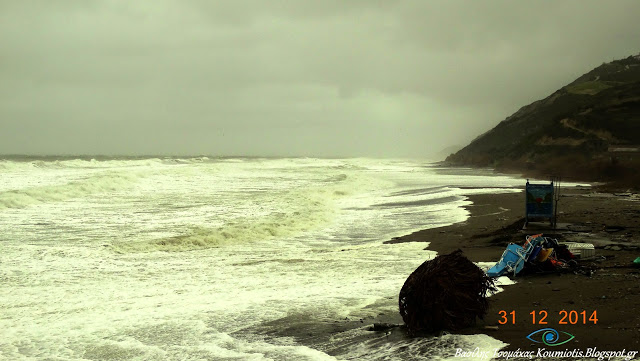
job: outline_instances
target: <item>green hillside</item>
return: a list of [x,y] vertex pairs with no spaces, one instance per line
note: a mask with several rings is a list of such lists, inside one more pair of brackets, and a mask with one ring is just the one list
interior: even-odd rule
[[[447,157],[446,163],[453,165],[492,167],[505,170],[514,170],[533,175],[559,175],[569,179],[599,181],[626,181],[639,170],[640,156],[631,149],[640,145],[640,54],[601,65],[545,98],[525,106],[459,151]],[[623,147],[626,151],[620,152]]]

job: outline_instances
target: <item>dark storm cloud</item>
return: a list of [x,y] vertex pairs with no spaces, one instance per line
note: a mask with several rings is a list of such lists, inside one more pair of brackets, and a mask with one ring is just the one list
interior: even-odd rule
[[0,2],[0,153],[194,153],[246,155],[322,155],[425,156],[451,144],[463,144],[488,129],[525,104],[546,96],[602,62],[638,53],[640,1],[312,1],[112,1]]

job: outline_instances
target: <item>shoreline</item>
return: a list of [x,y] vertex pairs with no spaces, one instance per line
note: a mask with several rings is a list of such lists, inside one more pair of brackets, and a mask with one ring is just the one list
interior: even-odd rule
[[[594,273],[590,276],[570,273],[534,274],[512,278],[517,284],[502,287],[504,291],[490,297],[490,307],[486,316],[475,326],[457,333],[466,334],[485,334],[509,344],[504,350],[534,350],[543,345],[532,342],[526,336],[544,327],[554,328],[574,335],[575,339],[561,347],[586,349],[596,347],[601,350],[640,350],[640,269],[629,267],[632,261],[640,255],[640,219],[640,203],[635,195],[617,195],[609,193],[596,193],[588,187],[567,187],[562,189],[558,209],[558,222],[571,223],[581,231],[544,234],[562,241],[594,243],[597,261],[580,261],[581,265],[591,268]],[[384,243],[417,242],[429,242],[428,249],[444,255],[460,248],[468,258],[475,262],[497,262],[509,241],[521,245],[525,240],[525,233],[521,233],[524,213],[524,194],[517,193],[472,195],[467,197],[473,204],[464,207],[471,213],[466,221],[444,227],[422,230]],[[562,311],[597,311],[597,323],[559,324]],[[515,310],[516,318],[515,323],[499,324],[501,309],[509,313]],[[533,324],[531,312],[538,314],[543,310],[548,312],[547,324]]]
[[[558,207],[559,222],[574,224],[579,231],[544,235],[563,241],[594,243],[597,260],[579,262],[593,270],[591,276],[570,273],[532,274],[511,278],[516,284],[501,286],[503,291],[490,296],[488,314],[474,326],[458,331],[441,333],[467,336],[486,335],[505,344],[500,351],[537,351],[545,348],[549,351],[580,350],[584,352],[595,347],[600,351],[640,351],[640,268],[630,266],[633,260],[640,255],[640,196],[627,194],[598,193],[589,187],[563,187]],[[311,320],[302,315],[293,315],[269,323],[258,329],[252,328],[250,332],[267,337],[285,337],[304,345],[338,357],[354,349],[368,349],[372,354],[360,355],[358,359],[376,358],[375,353],[378,347],[408,348],[418,358],[430,355],[434,347],[439,350],[448,349],[452,353],[438,357],[455,357],[456,347],[465,347],[463,343],[451,342],[452,338],[435,335],[409,336],[398,309],[359,319],[355,318]],[[461,248],[466,257],[475,262],[497,262],[510,241],[521,245],[525,240],[525,233],[520,232],[524,219],[524,193],[481,194],[466,196],[471,203],[463,207],[470,213],[466,221],[441,227],[421,230],[383,243],[424,242],[426,250],[446,254]],[[558,348],[530,341],[527,336],[536,331],[548,327],[574,335],[574,339]],[[559,325],[561,310],[578,312],[585,311],[597,311],[597,323]],[[529,313],[543,311],[549,313],[545,325],[533,324]],[[501,310],[517,313],[515,324],[499,324]],[[387,300],[396,304],[399,290]],[[375,324],[382,326],[374,331]]]

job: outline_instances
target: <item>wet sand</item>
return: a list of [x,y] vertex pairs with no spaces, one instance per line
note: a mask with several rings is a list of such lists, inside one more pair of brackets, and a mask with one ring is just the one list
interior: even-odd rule
[[[640,269],[631,265],[633,260],[640,255],[640,196],[633,194],[610,194],[598,193],[588,188],[562,188],[562,196],[558,206],[560,223],[570,223],[572,231],[543,233],[561,241],[595,243],[596,260],[579,261],[580,266],[592,270],[591,275],[568,273],[532,274],[514,277],[516,284],[503,287],[504,291],[490,297],[490,308],[484,320],[478,320],[477,325],[454,333],[461,334],[485,334],[509,344],[502,350],[538,350],[539,346],[551,350],[596,348],[601,351],[640,350]],[[443,227],[424,230],[388,241],[385,243],[414,242],[429,242],[428,249],[444,254],[460,249],[474,262],[497,262],[509,242],[523,244],[526,235],[521,229],[524,222],[524,192],[506,194],[470,196],[471,205],[467,206],[470,216],[467,221]],[[291,337],[299,343],[322,350],[332,355],[339,355],[355,347],[367,347],[378,344],[406,343],[411,341],[398,311],[371,318],[317,321],[307,320],[304,315],[292,316],[265,326],[264,336]],[[555,348],[532,342],[527,337],[530,333],[546,327],[569,333],[576,338],[563,345]],[[586,312],[586,323],[562,325],[559,312],[564,311]],[[422,347],[412,351],[419,353],[418,357],[428,357],[432,349],[439,347],[437,335],[425,335]],[[380,331],[358,332],[356,337],[344,339],[353,330],[371,329],[375,323],[385,323],[399,326]],[[500,324],[500,310],[516,314],[515,323]],[[546,324],[533,324],[531,312],[535,311],[538,319],[542,310],[547,312]],[[597,323],[587,320],[597,310]]]
[[[536,344],[525,337],[532,332],[547,327],[572,334],[576,338],[559,348],[584,349],[596,347],[600,350],[640,350],[640,268],[632,267],[632,261],[640,255],[640,200],[637,195],[597,193],[589,189],[575,187],[562,190],[558,207],[560,223],[570,223],[570,230],[543,233],[562,241],[595,243],[596,260],[578,262],[580,266],[591,270],[590,275],[569,273],[533,274],[515,277],[516,285],[504,286],[504,291],[491,297],[491,305],[485,320],[462,333],[484,333],[509,344],[506,349],[537,350],[543,344]],[[524,212],[524,193],[493,195],[480,195],[468,197],[474,203],[466,208],[472,213],[466,222],[445,227],[420,231],[388,242],[430,242],[429,249],[445,254],[460,248],[473,261],[496,262],[509,242],[523,244],[526,234],[521,231]],[[560,324],[562,316],[561,311],[586,311],[586,323],[581,315],[574,325],[566,318],[567,324]],[[500,310],[510,313],[515,310],[515,325],[510,316],[507,324],[500,324]],[[546,324],[533,324],[531,312],[535,312],[539,321],[542,310],[547,312]],[[597,323],[587,320],[597,310]],[[497,326],[497,330],[487,329],[486,326]]]

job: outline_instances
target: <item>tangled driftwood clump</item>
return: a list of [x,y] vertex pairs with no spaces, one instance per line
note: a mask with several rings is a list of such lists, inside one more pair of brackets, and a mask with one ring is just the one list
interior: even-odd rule
[[487,293],[496,291],[493,279],[463,255],[461,249],[450,254],[438,256],[420,265],[406,280],[400,292],[399,299],[399,305],[400,313],[410,333],[423,332],[434,332],[444,330],[458,330],[475,324],[477,318],[483,318],[487,311],[488,306]]

